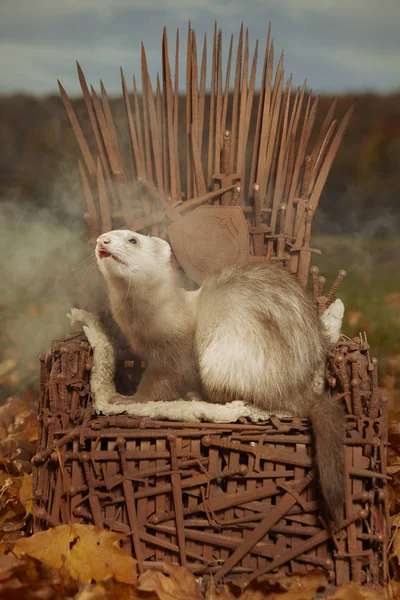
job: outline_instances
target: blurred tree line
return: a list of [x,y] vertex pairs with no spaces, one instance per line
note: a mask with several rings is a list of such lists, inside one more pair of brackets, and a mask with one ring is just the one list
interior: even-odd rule
[[[400,179],[398,172],[400,165],[400,92],[386,96],[363,94],[358,97],[356,111],[337,156],[325,187],[313,229],[314,233],[342,234],[360,233],[370,237],[389,237],[398,235],[400,220]],[[26,95],[0,96],[0,201],[26,202],[35,212],[42,207],[50,208],[58,218],[63,219],[67,216],[77,223],[83,223],[82,215],[84,208],[83,194],[79,182],[77,160],[81,155],[60,97],[56,96],[41,98]],[[123,102],[121,98],[111,100],[115,120],[123,138],[127,136],[127,126]],[[92,136],[85,106],[82,98],[75,98],[73,102],[85,135]],[[321,96],[314,130],[316,133],[334,97]],[[353,96],[345,95],[339,98],[337,113],[341,117],[352,100]]]

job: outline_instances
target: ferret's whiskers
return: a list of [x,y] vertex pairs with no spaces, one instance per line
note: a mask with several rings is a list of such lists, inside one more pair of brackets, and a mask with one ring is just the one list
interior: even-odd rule
[[[76,255],[76,260],[80,259],[81,257],[86,255],[88,259],[89,258],[92,256],[93,256],[93,251],[92,251],[88,248],[85,249],[85,250]],[[90,252],[89,254],[88,256],[88,252]]]
[[80,267],[90,261],[92,264],[96,258],[95,255],[92,254],[79,263],[75,265],[74,266],[75,270],[76,269]]
[[[94,256],[89,264],[88,264],[82,277],[83,281],[85,279],[89,270],[93,265],[95,261],[95,257]],[[78,277],[80,277],[82,273],[82,272],[85,267],[83,266],[80,270],[80,271],[75,272],[75,276]]]
[[87,289],[89,296],[94,289],[95,289],[96,285],[96,279],[92,279],[91,284],[91,286]]
[[119,315],[124,307],[124,306],[129,295],[132,279],[132,277],[129,278],[128,288],[126,294],[122,303],[120,307],[118,313],[118,317]]

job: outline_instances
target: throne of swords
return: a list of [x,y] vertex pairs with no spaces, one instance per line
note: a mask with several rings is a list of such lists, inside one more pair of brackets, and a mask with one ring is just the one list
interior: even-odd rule
[[[53,342],[50,354],[41,357],[40,433],[34,462],[35,530],[62,523],[90,523],[125,534],[122,547],[137,558],[139,571],[161,568],[165,559],[185,566],[204,581],[212,575],[216,581],[261,579],[277,569],[303,573],[316,568],[324,569],[332,583],[384,584],[387,574],[388,516],[386,482],[387,406],[378,394],[377,361],[372,358],[365,333],[351,339],[343,334],[326,362],[326,386],[346,408],[344,451],[345,489],[344,521],[332,533],[320,510],[318,484],[314,476],[312,431],[308,419],[272,417],[257,424],[245,419],[229,424],[159,421],[123,415],[95,415],[90,388],[93,351],[81,332]],[[170,239],[176,266],[193,285],[201,284],[211,265],[277,262],[297,276],[301,285],[309,288],[320,316],[332,302],[345,272],[341,270],[329,290],[324,290],[325,280],[310,260],[319,252],[310,242],[312,223],[327,177],[354,109],[352,105],[341,118],[335,117],[336,101],[320,120],[317,98],[303,86],[295,89],[283,69],[283,54],[277,58],[269,30],[260,62],[258,41],[250,56],[248,33],[241,28],[236,45],[230,40],[225,64],[222,52],[222,34],[215,25],[210,54],[206,38],[200,48],[191,25],[187,32],[185,95],[179,80],[180,38],[177,31],[173,60],[164,30],[160,74],[152,83],[148,71],[145,49],[142,45],[140,88],[134,76],[132,92],[121,70],[123,102],[110,100],[102,83],[99,92],[89,87],[78,64],[78,74],[91,131],[85,135],[73,103],[60,84],[62,98],[81,152],[79,165],[86,208],[84,216],[90,232],[89,245],[103,232],[124,228]],[[121,391],[133,393],[144,369],[140,358],[118,353],[116,381]]]

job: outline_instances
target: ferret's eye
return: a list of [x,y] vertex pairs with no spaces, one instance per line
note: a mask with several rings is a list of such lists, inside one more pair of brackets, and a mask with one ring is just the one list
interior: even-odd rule
[[137,238],[132,238],[128,240],[130,241],[129,242],[132,244],[137,244],[138,242]]

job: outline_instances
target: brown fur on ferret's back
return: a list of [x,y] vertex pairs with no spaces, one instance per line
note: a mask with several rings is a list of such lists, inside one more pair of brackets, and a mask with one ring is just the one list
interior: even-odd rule
[[329,343],[312,301],[293,276],[279,266],[265,264],[228,269],[219,275],[208,278],[202,287],[198,298],[196,340],[202,382],[211,400],[219,390],[229,390],[234,396],[243,398],[267,410],[287,410],[293,414],[303,414],[307,400],[301,397],[308,388],[317,369],[324,363]]
[[237,398],[241,398],[270,412],[281,412],[310,418],[315,438],[316,460],[322,491],[330,514],[337,524],[340,520],[344,496],[343,460],[344,412],[342,406],[323,393],[316,393],[312,385],[315,374],[323,368],[330,345],[311,299],[292,275],[275,265],[260,265],[229,269],[208,279],[200,291],[198,302],[196,341],[202,387],[209,402],[224,402]]

